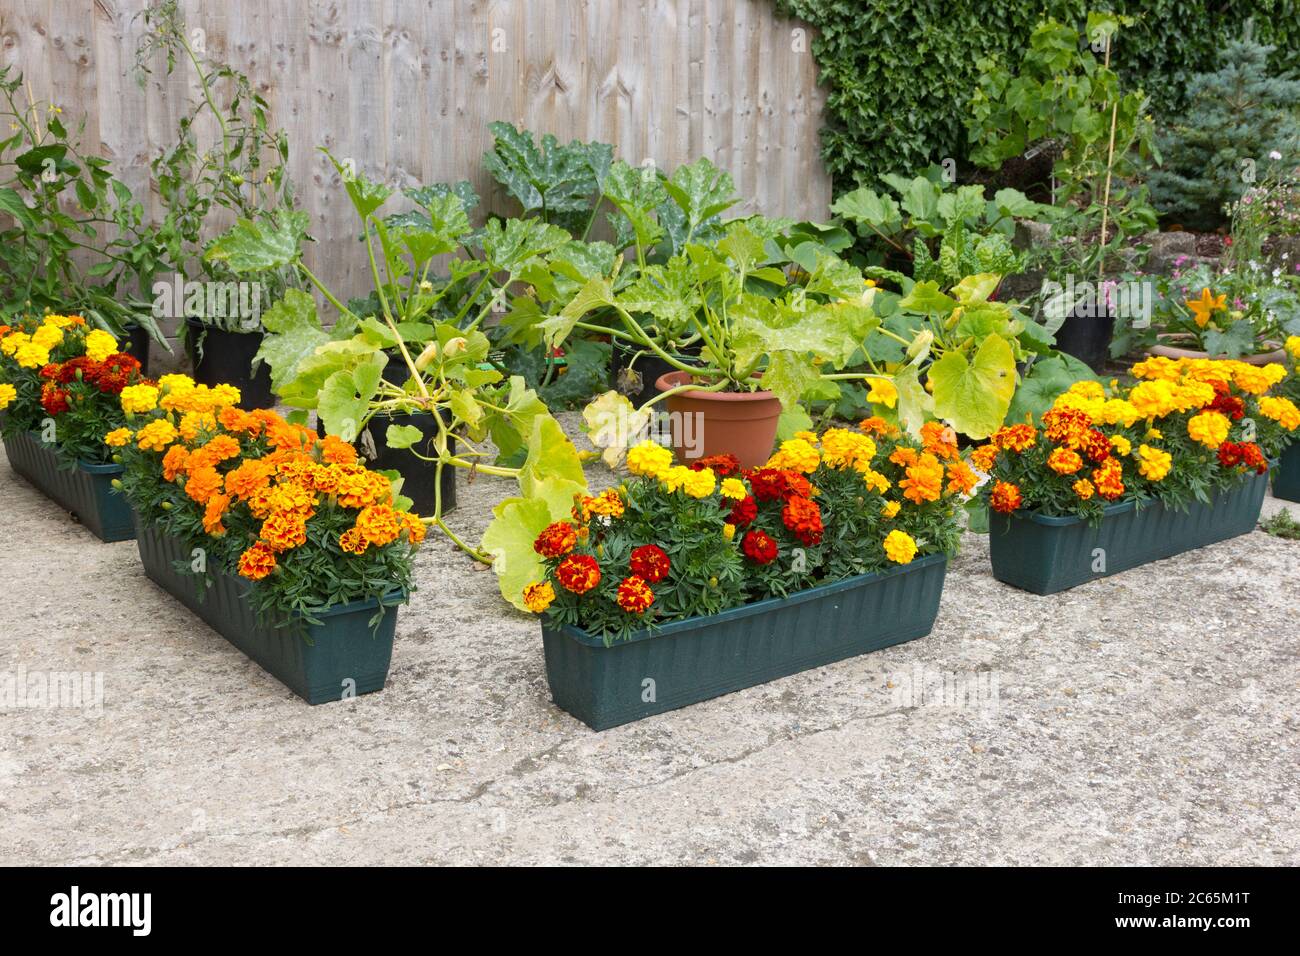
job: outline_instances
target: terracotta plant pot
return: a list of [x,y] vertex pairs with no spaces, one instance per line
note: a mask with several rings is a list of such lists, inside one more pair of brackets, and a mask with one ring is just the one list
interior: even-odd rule
[[[1165,357],[1173,359],[1191,359],[1224,358],[1224,356],[1212,356],[1206,351],[1184,348],[1169,343],[1187,341],[1194,338],[1186,333],[1162,333],[1158,337],[1161,341],[1146,350],[1148,355]],[[1244,356],[1239,360],[1249,364],[1259,366],[1283,362],[1286,354],[1281,344],[1273,341],[1265,341],[1265,345],[1270,351]]]
[[[670,396],[663,402],[669,412],[675,453],[679,461],[687,463],[699,457],[730,453],[738,458],[742,467],[758,467],[766,461],[773,450],[781,408],[780,402],[770,391],[742,392],[687,391]],[[660,392],[692,383],[690,372],[674,371],[658,377],[656,386]]]

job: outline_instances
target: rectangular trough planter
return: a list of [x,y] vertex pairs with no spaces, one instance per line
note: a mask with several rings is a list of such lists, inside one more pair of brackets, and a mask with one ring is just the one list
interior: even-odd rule
[[182,541],[153,527],[140,527],[136,538],[146,575],[255,662],[310,704],[320,704],[383,689],[390,663],[398,608],[389,608],[373,633],[369,621],[379,606],[375,600],[359,601],[333,607],[319,615],[321,623],[278,627],[259,621],[248,599],[249,582],[217,570],[209,570],[211,584],[200,599],[194,577],[175,569],[174,561],[190,562],[191,551]]
[[990,515],[990,547],[993,575],[998,580],[1037,594],[1051,594],[1145,564],[1250,532],[1257,525],[1269,476],[1252,475],[1226,491],[1211,493],[1211,504],[1192,502],[1185,511],[1172,510],[1154,501],[1139,510],[1133,502],[1107,506],[1100,522],[1095,525],[1074,517],[1047,517],[1023,510],[1007,516],[994,512]]
[[1300,440],[1288,446],[1281,456],[1278,466],[1272,470],[1273,484],[1273,495],[1278,498],[1300,502]]
[[879,574],[863,575],[809,589],[782,599],[768,599],[712,615],[671,622],[606,646],[601,638],[570,626],[542,628],[547,676],[555,704],[596,730],[603,730],[830,663],[922,637],[931,631],[938,611],[947,565],[946,555],[931,555]]
[[80,523],[104,542],[129,541],[134,535],[134,512],[128,500],[112,486],[112,481],[123,473],[122,466],[115,464],[92,464],[79,462],[75,469],[62,469],[56,451],[42,442],[38,432],[20,432],[4,437],[3,442],[10,464],[14,471],[71,514]]

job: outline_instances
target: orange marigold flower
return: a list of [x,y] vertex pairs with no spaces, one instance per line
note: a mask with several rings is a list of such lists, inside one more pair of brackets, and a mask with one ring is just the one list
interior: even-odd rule
[[345,507],[359,509],[368,505],[388,500],[391,496],[391,485],[385,476],[362,469],[355,473],[341,473],[337,494],[339,503]]
[[191,458],[194,467],[202,467],[206,465],[216,465],[221,462],[240,456],[240,447],[238,441],[229,435],[217,435],[192,453]]
[[1117,458],[1109,458],[1102,462],[1100,466],[1093,471],[1092,480],[1099,495],[1108,500],[1113,500],[1121,496],[1125,490],[1122,480],[1122,464]]
[[331,466],[318,464],[313,466],[306,480],[309,487],[315,491],[324,494],[334,494],[338,489],[341,474]]
[[889,457],[889,461],[894,464],[904,467],[910,466],[916,463],[918,459],[918,454],[916,450],[906,445],[901,445],[894,450]]
[[584,594],[598,586],[601,579],[601,572],[595,558],[585,554],[570,554],[561,561],[555,571],[556,578],[566,589],[576,594]]
[[907,477],[898,483],[903,490],[904,497],[917,504],[938,500],[941,495],[944,474],[942,465],[935,456],[927,452],[921,455],[917,461],[906,469]]
[[987,474],[992,470],[1000,450],[996,443],[990,442],[974,449],[971,453],[970,459],[975,468]]
[[246,459],[237,467],[228,473],[225,478],[225,490],[239,500],[246,500],[256,492],[267,488],[274,466],[260,459]]
[[185,486],[186,494],[193,500],[200,504],[206,504],[208,500],[222,488],[223,484],[222,476],[212,466],[209,465],[190,469],[189,478]]
[[170,482],[175,480],[177,476],[186,472],[189,453],[184,446],[177,444],[171,446],[162,459],[163,474],[166,481]]
[[654,594],[652,590],[642,578],[633,575],[624,579],[619,585],[617,591],[617,603],[625,611],[632,614],[641,614],[649,608],[654,600]]
[[534,551],[546,558],[556,558],[569,553],[576,543],[577,537],[576,531],[573,525],[567,521],[557,521],[547,526],[534,541]]
[[989,440],[1000,449],[1017,453],[1022,453],[1034,447],[1037,441],[1037,430],[1032,426],[1024,423],[1000,428],[995,431]]
[[261,527],[260,537],[272,550],[278,553],[293,549],[306,543],[306,519],[298,513],[276,511],[266,518]]
[[418,515],[408,512],[403,512],[399,515],[406,530],[410,544],[416,546],[424,542],[427,532],[427,527]]
[[952,427],[936,421],[929,421],[922,425],[920,433],[924,449],[942,460],[947,460],[957,457],[958,451],[956,433]]
[[295,513],[307,519],[315,514],[316,495],[307,488],[294,482],[282,482],[272,489],[268,499],[268,503],[271,510]]
[[814,546],[820,543],[824,530],[819,504],[809,499],[795,496],[788,499],[782,511],[783,524],[806,546]]
[[879,416],[873,416],[863,420],[859,425],[860,430],[868,434],[886,437],[892,436],[898,434],[898,429],[884,419]]
[[327,435],[321,440],[320,447],[322,461],[332,464],[352,464],[356,462],[357,454],[355,449],[352,445],[333,435]]
[[403,525],[398,513],[388,505],[372,505],[361,510],[357,516],[355,526],[370,544],[379,547],[385,546],[398,538],[402,530]]
[[1052,470],[1061,475],[1068,475],[1076,473],[1083,466],[1083,459],[1078,453],[1068,448],[1055,448],[1048,457],[1047,464]]
[[1085,501],[1090,499],[1093,495],[1095,490],[1093,485],[1087,478],[1082,478],[1072,483],[1072,488],[1076,494],[1080,499]]
[[204,530],[210,535],[219,537],[224,534],[226,530],[221,522],[231,501],[230,497],[219,492],[212,495],[207,501],[203,519]]
[[1092,428],[1092,419],[1088,414],[1076,408],[1064,406],[1054,408],[1043,414],[1044,432],[1047,438],[1054,443],[1077,449],[1083,444]]
[[991,507],[996,511],[1007,514],[1013,513],[1021,506],[1023,499],[1019,487],[1014,484],[1003,481],[997,481],[992,490],[990,500]]
[[221,425],[229,431],[243,433],[253,436],[259,434],[262,428],[262,421],[254,415],[236,407],[230,406],[221,409],[217,417]]
[[948,487],[949,492],[962,495],[967,495],[975,488],[979,480],[977,476],[965,462],[958,460],[947,465]]
[[191,411],[183,414],[177,427],[181,435],[187,442],[194,442],[202,432],[210,433],[216,431],[217,421],[214,415],[209,412],[197,412]]
[[258,542],[242,553],[238,563],[238,570],[241,575],[254,581],[264,579],[275,569],[277,562],[275,553],[263,543]]
[[625,511],[625,506],[617,491],[611,488],[605,490],[598,496],[588,496],[583,498],[582,503],[584,512],[613,518],[621,517]]
[[362,554],[368,549],[368,543],[365,538],[357,528],[353,527],[346,530],[340,535],[339,546],[345,553]]

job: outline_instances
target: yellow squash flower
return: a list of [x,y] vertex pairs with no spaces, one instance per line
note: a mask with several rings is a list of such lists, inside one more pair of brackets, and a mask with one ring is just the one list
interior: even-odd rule
[[1186,299],[1185,303],[1191,312],[1198,327],[1203,328],[1209,323],[1214,312],[1226,309],[1226,294],[1222,294],[1217,297],[1213,296],[1209,288],[1203,288],[1199,299]]

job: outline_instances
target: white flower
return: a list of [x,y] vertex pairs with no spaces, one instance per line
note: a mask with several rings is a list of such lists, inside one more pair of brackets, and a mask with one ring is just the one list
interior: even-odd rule
[[1275,161],[1282,160],[1282,155],[1278,150],[1274,150],[1269,152],[1269,158]]

